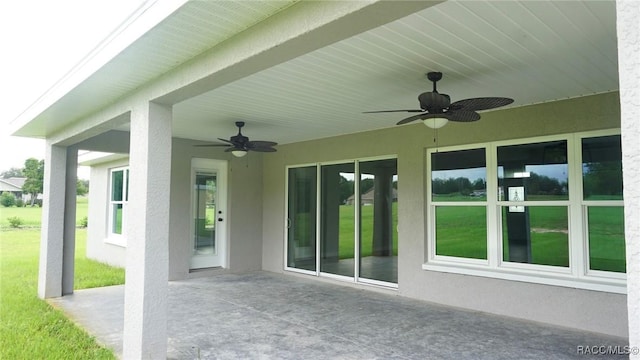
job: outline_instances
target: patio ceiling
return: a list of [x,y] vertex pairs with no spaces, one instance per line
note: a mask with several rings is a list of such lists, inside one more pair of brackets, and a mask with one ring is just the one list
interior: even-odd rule
[[[361,114],[368,110],[418,108],[417,94],[432,89],[424,74],[429,71],[442,71],[445,77],[438,84],[439,91],[450,95],[453,101],[471,97],[504,96],[515,98],[514,107],[618,90],[615,1],[489,1],[447,1],[245,77],[174,105],[174,136],[209,141],[235,134],[234,120],[248,123],[243,132],[253,139],[272,140],[282,144],[394,126],[405,114]],[[102,70],[73,90],[77,95],[65,98],[40,116],[44,120],[60,112],[79,116],[99,107],[96,97],[104,104],[111,102],[206,50],[278,12],[286,12],[297,5],[290,1],[267,2],[190,2],[114,58]],[[34,136],[44,136],[56,130],[57,119],[49,124],[22,128],[18,133]],[[451,123],[446,129],[464,125]]]
[[439,91],[449,94],[453,101],[470,97],[505,96],[514,98],[513,107],[611,91],[618,88],[617,56],[614,2],[479,2],[448,1],[375,29],[323,48],[186,101],[175,106],[174,135],[203,140],[229,136],[234,133],[233,120],[247,121],[244,133],[253,138],[287,143],[394,126],[396,122],[411,114],[361,114],[368,110],[418,108],[417,95],[432,88],[424,73],[431,71],[443,71],[444,77],[438,84]]

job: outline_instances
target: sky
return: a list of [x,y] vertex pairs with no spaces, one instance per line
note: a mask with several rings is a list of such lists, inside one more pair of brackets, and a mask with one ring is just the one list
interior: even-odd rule
[[[44,160],[44,141],[39,140],[8,136],[8,123],[14,119],[76,64],[125,20],[143,1],[136,0],[10,0],[0,4],[0,42],[3,54],[0,63],[0,173],[13,167],[22,168],[25,160],[31,157]],[[79,177],[87,178],[86,171],[79,171]]]

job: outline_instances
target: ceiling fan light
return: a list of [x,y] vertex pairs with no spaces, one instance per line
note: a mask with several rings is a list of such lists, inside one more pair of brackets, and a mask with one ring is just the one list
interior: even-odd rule
[[231,151],[234,156],[240,158],[240,157],[244,157],[247,153],[247,152],[248,151],[239,149],[240,150],[235,150]]
[[435,129],[441,128],[442,127],[448,123],[448,119],[441,117],[435,117],[433,118],[428,118],[423,120],[423,123],[428,127]]

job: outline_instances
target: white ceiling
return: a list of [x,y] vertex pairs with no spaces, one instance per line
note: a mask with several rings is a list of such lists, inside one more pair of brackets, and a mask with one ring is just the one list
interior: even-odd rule
[[[287,143],[389,127],[409,114],[361,114],[371,110],[418,108],[417,95],[432,88],[424,73],[431,71],[442,71],[445,77],[437,84],[439,92],[450,94],[452,101],[473,97],[502,96],[514,98],[513,107],[618,90],[615,0],[602,1],[446,1],[401,19],[293,59],[174,105],[174,136],[209,141],[236,134],[235,121],[242,120],[247,124],[243,132],[253,140],[266,140]],[[103,67],[44,110],[31,122],[16,122],[21,136],[45,136],[54,133],[67,122],[74,121],[114,102],[202,53],[211,49],[279,12],[287,12],[296,6],[296,0],[268,1],[190,1],[111,60]]]
[[438,90],[450,95],[453,101],[471,97],[496,96],[513,97],[512,107],[618,90],[617,54],[614,1],[525,1],[448,1],[389,24],[339,42],[180,103],[174,107],[174,136],[213,141],[217,137],[227,138],[235,133],[233,122],[241,119],[247,123],[244,132],[249,138],[287,143],[393,126],[399,120],[411,114],[361,114],[368,110],[419,108],[417,98],[419,93],[432,90],[425,73],[429,71],[442,71],[445,77],[438,83]]

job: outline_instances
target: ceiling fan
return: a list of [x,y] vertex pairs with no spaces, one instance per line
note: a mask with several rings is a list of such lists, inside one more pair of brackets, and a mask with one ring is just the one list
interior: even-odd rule
[[238,128],[238,134],[227,139],[219,138],[217,139],[226,143],[222,144],[213,144],[195,145],[201,147],[229,147],[224,152],[232,152],[233,155],[237,157],[242,157],[246,155],[248,151],[265,152],[276,152],[276,149],[272,147],[278,144],[276,142],[266,141],[250,141],[248,137],[244,136],[241,132],[241,128],[246,124],[242,121],[238,121],[234,123]]
[[502,97],[486,97],[472,98],[461,100],[451,103],[449,95],[438,93],[436,86],[437,81],[442,79],[442,72],[429,72],[426,77],[433,82],[433,91],[421,93],[418,97],[421,109],[397,110],[367,111],[367,113],[403,112],[416,113],[420,113],[398,121],[397,126],[418,120],[422,120],[424,124],[432,128],[440,128],[450,121],[459,122],[470,122],[480,120],[480,115],[476,111],[492,109],[510,104],[515,100]]

